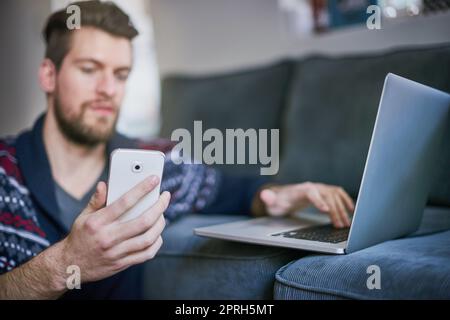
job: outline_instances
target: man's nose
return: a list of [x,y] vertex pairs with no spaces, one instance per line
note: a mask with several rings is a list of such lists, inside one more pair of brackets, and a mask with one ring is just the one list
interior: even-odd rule
[[116,91],[116,83],[114,75],[105,73],[102,76],[99,80],[98,84],[97,85],[97,93],[111,97],[115,95]]

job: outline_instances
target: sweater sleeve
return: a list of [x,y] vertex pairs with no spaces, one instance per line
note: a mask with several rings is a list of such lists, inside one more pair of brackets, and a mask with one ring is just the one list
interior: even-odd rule
[[218,182],[218,193],[214,200],[212,201],[199,212],[209,214],[241,214],[248,215],[251,211],[251,207],[254,197],[263,184],[268,183],[269,179],[262,177],[239,176],[231,175],[219,172],[220,178]]
[[200,164],[186,164],[188,163],[175,164],[171,159],[170,154],[167,155],[161,187],[161,191],[169,191],[172,195],[170,204],[165,213],[166,219],[170,222],[188,213],[221,214],[249,214],[253,197],[262,184],[267,183],[268,179],[261,177],[243,177],[228,175],[212,167]]

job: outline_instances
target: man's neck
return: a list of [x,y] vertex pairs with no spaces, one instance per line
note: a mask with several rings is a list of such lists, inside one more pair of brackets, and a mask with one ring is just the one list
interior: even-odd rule
[[106,144],[100,144],[95,147],[78,145],[66,138],[59,128],[55,118],[50,110],[45,117],[43,132],[43,138],[53,177],[58,185],[75,198],[80,199],[92,188],[103,171],[106,161],[106,157],[105,152],[106,148]]

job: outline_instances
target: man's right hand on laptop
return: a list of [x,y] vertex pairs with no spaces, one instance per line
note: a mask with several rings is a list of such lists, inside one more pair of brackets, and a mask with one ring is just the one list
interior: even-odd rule
[[352,199],[342,187],[318,183],[306,182],[304,183],[285,185],[274,185],[265,187],[259,192],[259,196],[255,199],[253,207],[255,213],[259,215],[262,213],[272,216],[283,216],[303,209],[311,205],[315,207],[319,210],[328,214],[335,228],[350,227],[350,220],[349,215],[354,209],[354,203]]

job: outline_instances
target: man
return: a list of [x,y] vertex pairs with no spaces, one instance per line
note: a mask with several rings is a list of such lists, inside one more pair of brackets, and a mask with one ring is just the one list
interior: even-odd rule
[[[139,298],[140,264],[154,257],[162,244],[161,234],[165,225],[165,217],[169,221],[189,212],[236,213],[268,214],[275,216],[284,215],[312,204],[328,214],[336,227],[349,226],[348,214],[353,208],[353,201],[341,188],[309,182],[286,186],[264,185],[259,179],[230,178],[214,169],[200,165],[176,165],[167,159],[161,187],[164,191],[156,204],[131,221],[119,223],[118,218],[158,184],[156,177],[150,177],[109,206],[105,206],[107,189],[105,182],[110,151],[118,147],[145,148],[170,152],[171,143],[159,139],[146,144],[123,137],[115,132],[115,126],[125,91],[126,80],[132,67],[132,51],[131,40],[138,34],[126,14],[113,4],[92,1],[75,3],[81,8],[81,30],[68,30],[66,26],[67,12],[62,10],[51,15],[44,30],[46,54],[39,70],[40,85],[47,97],[47,112],[37,120],[32,130],[0,143],[0,298],[32,298],[39,299],[60,298]],[[82,290],[67,290],[67,283],[69,266],[76,266],[81,273]],[[229,198],[230,190],[234,196]]]

